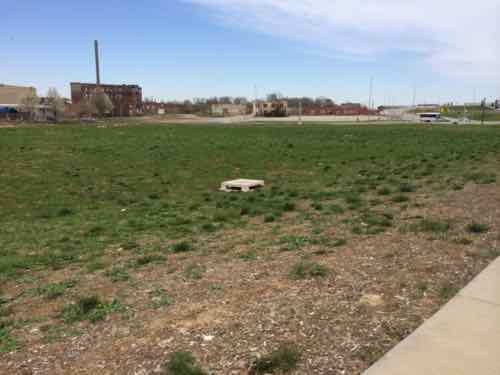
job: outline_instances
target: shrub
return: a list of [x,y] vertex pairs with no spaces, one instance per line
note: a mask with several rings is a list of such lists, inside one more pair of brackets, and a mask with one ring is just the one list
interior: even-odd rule
[[296,208],[295,204],[292,202],[285,202],[283,206],[283,211],[290,212],[290,211],[294,211]]
[[265,374],[286,373],[290,372],[296,368],[301,356],[301,351],[296,345],[289,343],[280,346],[272,352],[262,357],[257,359],[251,367],[250,374]]
[[185,352],[174,352],[170,357],[168,361],[163,366],[162,370],[163,375],[209,375],[202,368],[198,366],[195,359],[191,353]]

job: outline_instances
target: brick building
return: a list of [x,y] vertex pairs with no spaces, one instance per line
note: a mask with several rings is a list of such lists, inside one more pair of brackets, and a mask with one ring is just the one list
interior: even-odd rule
[[[143,113],[142,88],[137,85],[117,85],[101,84],[100,87],[112,102],[114,108],[111,114],[112,116],[121,117],[135,116]],[[71,97],[74,110],[77,111],[81,103],[85,100],[90,102],[92,98],[95,94],[98,86],[95,84],[72,82],[71,84]]]

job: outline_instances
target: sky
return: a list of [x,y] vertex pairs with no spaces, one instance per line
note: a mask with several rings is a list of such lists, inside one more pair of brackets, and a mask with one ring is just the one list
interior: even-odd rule
[[39,95],[44,95],[49,87],[56,87],[65,97],[70,95],[69,82],[95,82],[93,40],[99,39],[101,51],[101,81],[105,83],[142,85],[144,97],[160,100],[182,100],[200,97],[226,96],[264,97],[267,93],[278,92],[285,96],[331,97],[338,102],[351,101],[368,103],[370,80],[373,79],[373,94],[376,105],[412,104],[414,92],[418,103],[471,102],[475,99],[500,97],[500,0],[315,0],[94,0],[78,1],[0,0],[3,13],[0,23],[0,83],[35,86]]

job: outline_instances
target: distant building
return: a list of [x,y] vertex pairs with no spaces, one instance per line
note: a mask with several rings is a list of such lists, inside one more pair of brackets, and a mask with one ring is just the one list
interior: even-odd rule
[[274,101],[262,102],[257,102],[255,110],[257,116],[270,117],[287,117],[289,114],[288,109],[288,105],[287,101],[281,100]]
[[27,112],[23,105],[23,99],[28,96],[36,96],[37,93],[34,87],[17,86],[0,84],[0,118],[11,120],[24,120],[45,121],[53,117],[53,113],[47,105],[41,100],[40,100],[38,104],[34,106],[33,111]]
[[332,103],[325,104],[317,103],[310,103],[305,105],[304,105],[302,114],[306,116],[355,116],[376,114],[378,111],[372,110],[358,103],[346,103],[339,105]]
[[247,106],[243,104],[212,104],[211,107],[211,114],[215,116],[219,116],[223,117],[228,116],[236,116],[245,115],[247,112]]
[[0,84],[0,105],[5,105],[20,106],[22,102],[22,99],[28,95],[32,94],[36,95],[36,89],[33,87],[28,87],[8,85]]
[[[117,85],[101,84],[100,87],[112,102],[113,106],[112,116],[119,117],[126,117],[138,115],[143,113],[142,92],[142,88],[137,85]],[[73,109],[77,111],[79,106],[85,101],[90,102],[95,94],[97,89],[97,84],[73,82],[71,84],[71,97]]]

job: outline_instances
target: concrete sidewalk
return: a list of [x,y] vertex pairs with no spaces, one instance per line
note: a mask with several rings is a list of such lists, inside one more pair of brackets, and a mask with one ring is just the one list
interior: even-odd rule
[[437,313],[427,321],[405,340],[400,343],[362,375],[500,375],[500,258],[498,258]]

